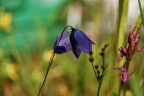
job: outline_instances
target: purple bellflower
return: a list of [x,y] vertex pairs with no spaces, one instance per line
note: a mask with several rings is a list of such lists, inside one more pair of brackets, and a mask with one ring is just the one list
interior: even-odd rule
[[68,27],[70,27],[72,31],[71,30],[70,37],[67,37],[67,36],[66,32],[62,32],[62,33],[58,35],[57,39],[54,45],[54,52],[60,54],[62,54],[70,50],[72,50],[74,54],[76,57],[76,58],[80,58],[79,57],[81,53],[81,51],[88,54],[92,51],[92,44],[94,44],[94,42],[89,39],[81,30],[73,28],[74,27],[68,26],[64,28],[64,30]]
[[66,32],[62,32],[62,33],[58,35],[57,39],[54,45],[54,49],[55,53],[61,54],[66,52],[70,50],[71,50],[72,47],[70,41],[69,36],[68,38]]
[[72,50],[74,54],[76,57],[76,58],[80,58],[79,57],[81,53],[81,51],[88,54],[89,53],[92,51],[92,44],[94,44],[94,42],[89,39],[82,31],[78,29],[73,29],[75,28],[71,27],[72,31],[70,35],[70,41],[72,46]]
[[119,70],[123,73],[120,75],[120,77],[123,82],[124,83],[125,83],[129,80],[130,76],[127,72],[127,68],[121,67],[117,67],[119,68],[114,68],[114,70]]

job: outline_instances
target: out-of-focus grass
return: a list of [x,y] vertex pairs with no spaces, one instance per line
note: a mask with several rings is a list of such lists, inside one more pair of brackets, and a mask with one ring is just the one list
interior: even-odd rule
[[[124,45],[126,38],[125,40],[126,35],[125,37],[126,33],[127,18],[128,10],[129,0],[119,0],[118,12],[118,16],[117,25],[116,32],[114,32],[115,35],[114,40],[114,44],[113,44],[115,52],[114,53],[114,66],[111,68],[115,68],[117,66],[124,66],[122,65],[124,62],[123,60],[120,62],[117,61],[118,56],[120,55],[118,51],[118,48],[124,46]],[[115,79],[111,81],[115,82],[111,84],[112,88],[114,91],[115,92],[111,92],[113,93],[111,94],[116,93],[118,92],[117,88],[118,89],[120,85],[119,84],[119,80],[121,79],[119,79],[117,74],[119,73],[115,72],[113,74],[114,78]]]
[[[108,64],[108,70],[104,78],[102,86],[100,93],[100,96],[111,96],[118,91],[117,87],[114,85],[120,81],[114,81],[119,79],[119,73],[113,70],[114,67],[116,67],[115,62],[117,59],[116,52],[118,52],[117,48],[118,41],[123,42],[119,45],[123,45],[126,41],[127,34],[126,29],[132,29],[126,26],[127,21],[126,20],[128,11],[128,0],[119,0],[119,11],[120,12],[115,12],[113,6],[109,7],[105,5],[107,1],[101,0],[93,1],[60,1],[62,2],[54,1],[31,1],[15,0],[14,3],[8,3],[4,0],[2,0],[0,4],[0,96],[36,96],[45,74],[48,65],[47,65],[52,52],[53,44],[57,36],[63,29],[66,25],[67,19],[67,14],[71,5],[76,4],[80,5],[82,8],[82,17],[80,29],[84,31],[91,39],[95,41],[96,45],[93,46],[94,56],[94,60],[95,64],[103,64],[99,53],[101,49],[106,43],[111,44],[106,51],[106,64]],[[53,64],[49,72],[46,84],[42,93],[42,96],[95,96],[98,85],[94,73],[89,61],[89,55],[84,54],[82,53],[79,59],[76,59],[71,51],[61,55],[57,55]],[[143,96],[144,82],[143,84],[144,78],[143,73],[144,69],[143,60],[143,52],[139,54],[141,54],[142,60],[141,65],[135,73],[130,77],[130,81],[127,82],[125,86],[127,96]],[[137,65],[141,58],[137,53],[133,61],[132,60],[130,71]],[[141,41],[139,45],[143,46],[143,39],[144,37],[141,31]],[[119,13],[118,20],[114,18],[118,18],[114,15]],[[116,33],[118,37],[114,37]],[[136,24],[134,21],[132,25]],[[5,17],[7,19],[2,19]],[[131,30],[127,31],[130,32]],[[112,75],[115,74],[116,76]]]

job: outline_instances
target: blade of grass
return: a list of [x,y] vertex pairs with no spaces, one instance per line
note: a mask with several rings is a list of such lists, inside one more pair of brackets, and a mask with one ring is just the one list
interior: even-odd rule
[[[115,66],[114,67],[118,66],[117,60],[118,54],[118,48],[123,45],[125,34],[126,26],[127,22],[127,18],[128,10],[129,0],[119,0],[119,5],[118,16],[117,27],[117,31],[115,37],[115,52],[114,55],[115,59],[114,63],[115,61]],[[117,91],[119,84],[118,85],[119,80],[118,73],[116,72],[114,72],[114,76],[115,80],[113,81],[117,81],[113,83],[114,87],[113,85],[113,89],[112,87],[114,93],[117,93]]]
[[144,7],[143,10],[141,6],[140,8],[141,4],[139,0],[138,3],[139,1],[140,14],[135,24],[132,29],[134,29],[135,26],[136,28],[135,29],[137,30],[141,28],[143,22],[143,24],[144,27],[144,23],[143,20],[144,22],[144,16],[143,15],[144,11]]
[[119,13],[118,18],[117,28],[118,36],[118,47],[121,47],[123,45],[125,34],[126,27],[127,21],[128,7],[129,3],[128,5],[129,1],[130,0],[119,0],[119,11],[118,15]]
[[143,25],[144,27],[144,17],[142,8],[141,3],[141,2],[142,1],[138,0],[140,12],[142,20]]

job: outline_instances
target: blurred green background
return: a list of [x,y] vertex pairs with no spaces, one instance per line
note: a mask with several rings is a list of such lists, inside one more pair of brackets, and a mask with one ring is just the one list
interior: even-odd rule
[[[119,0],[0,0],[0,96],[37,96],[40,86],[44,78],[48,63],[53,51],[53,45],[56,39],[58,34],[63,30],[65,26],[70,25],[74,27],[78,26],[82,30],[97,44],[93,46],[94,56],[94,63],[100,66],[102,65],[102,60],[99,54],[104,44],[111,44],[106,51],[106,63],[109,67],[103,82],[100,94],[100,96],[115,96],[114,94],[118,92],[119,76],[119,72],[112,69],[122,64],[117,63],[117,58],[119,55],[118,51],[118,47],[123,46],[127,41],[127,37],[133,26],[134,26],[138,16],[139,16],[139,9],[137,0],[125,0],[126,2]],[[91,66],[88,55],[82,53],[79,59],[76,59],[71,51],[61,55],[57,55],[48,75],[47,81],[42,92],[42,96],[96,96],[98,84]],[[126,92],[122,92],[126,94],[121,96],[144,96],[144,71],[143,56],[144,52],[141,52],[141,57],[137,54],[132,62],[130,69],[130,73],[137,66],[140,59],[142,59],[142,63],[136,72],[132,75],[130,80],[125,86]],[[142,46],[144,45],[143,40],[144,40],[143,31],[141,29],[141,37],[139,45]],[[121,5],[122,1],[125,5]],[[144,0],[141,0],[143,4]],[[117,36],[119,36],[119,41],[117,37]]]

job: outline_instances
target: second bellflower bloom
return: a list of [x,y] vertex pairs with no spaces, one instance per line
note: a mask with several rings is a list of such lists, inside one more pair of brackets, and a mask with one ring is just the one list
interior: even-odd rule
[[68,36],[67,38],[66,32],[62,32],[62,33],[58,35],[57,39],[54,45],[54,49],[55,53],[61,54],[66,52],[70,50],[71,50],[72,47],[71,46],[70,40]]
[[76,57],[76,58],[80,58],[79,57],[81,53],[81,51],[88,54],[89,53],[92,51],[92,44],[94,44],[94,42],[89,39],[81,30],[72,28],[72,31],[70,35],[70,41],[72,46],[72,50],[74,54]]

